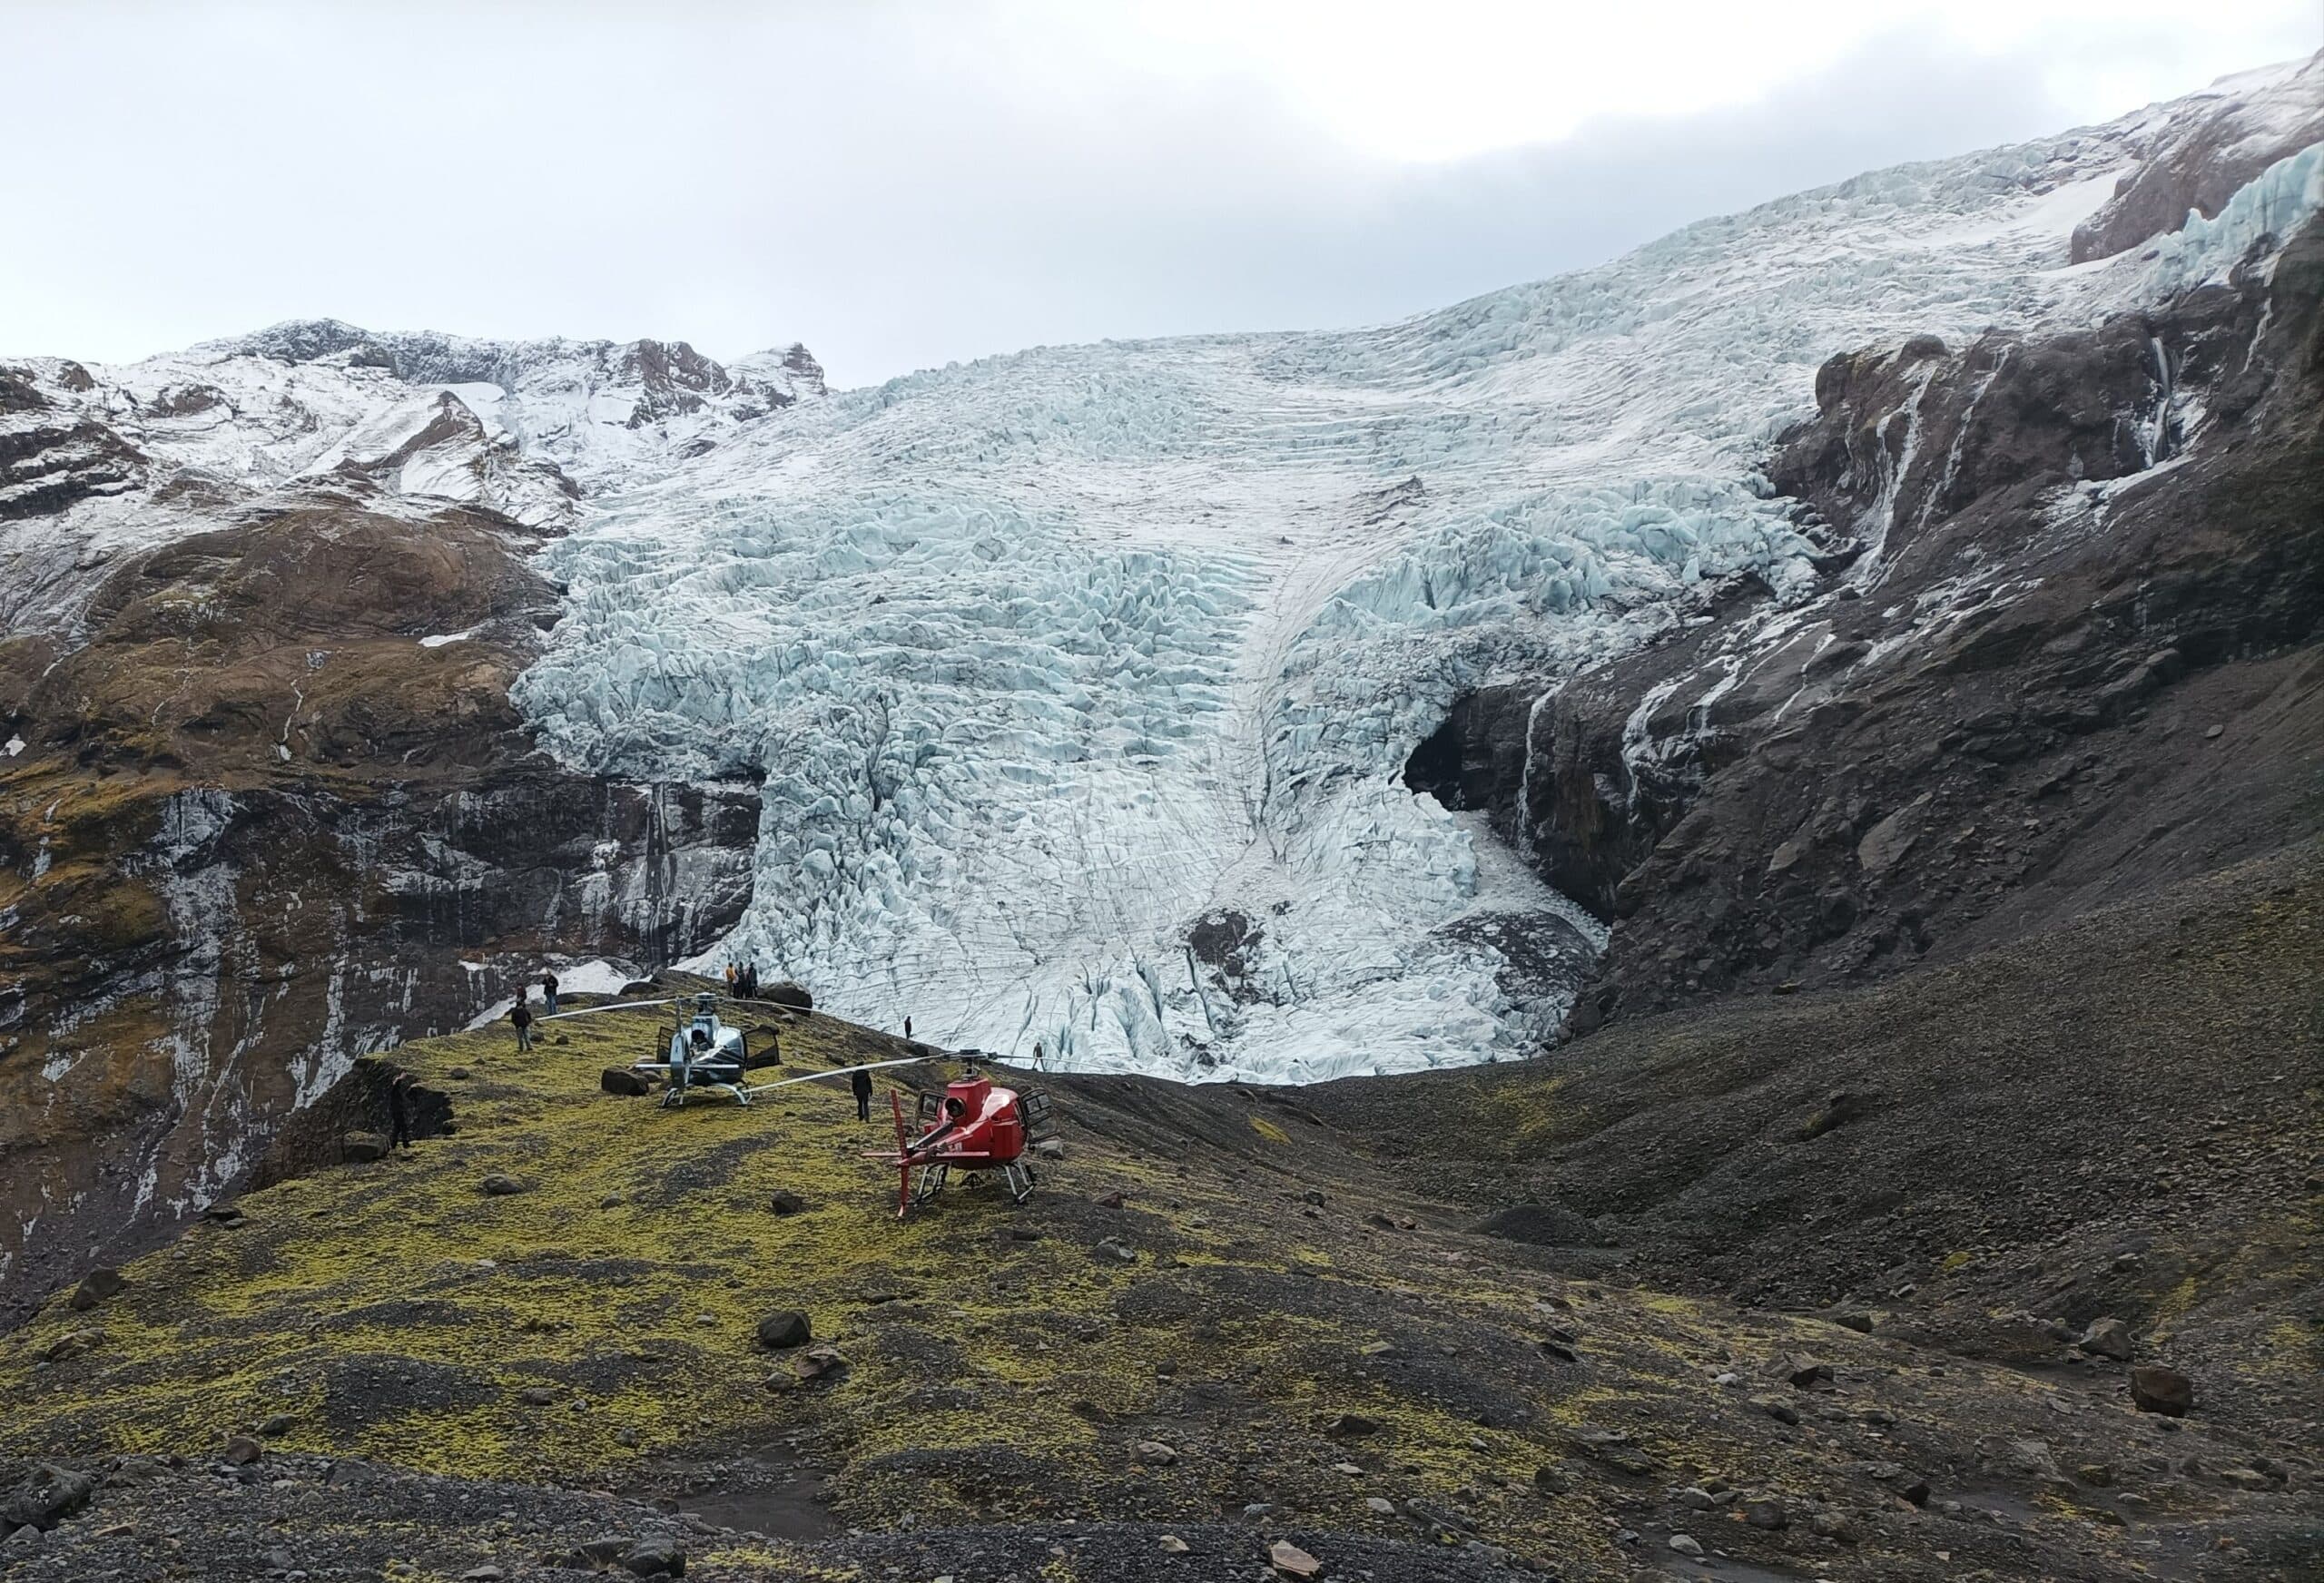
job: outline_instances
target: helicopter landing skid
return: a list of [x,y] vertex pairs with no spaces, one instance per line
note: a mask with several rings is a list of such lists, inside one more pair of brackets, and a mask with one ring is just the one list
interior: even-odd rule
[[689,1084],[681,1080],[674,1082],[665,1090],[659,1103],[661,1108],[684,1106],[689,1093],[720,1095],[733,1099],[745,1107],[753,1102],[749,1091],[732,1082],[707,1082]]
[[1013,1203],[1023,1204],[1030,1195],[1037,1182],[1031,1166],[1020,1161],[1013,1161],[1002,1165],[1002,1179]]

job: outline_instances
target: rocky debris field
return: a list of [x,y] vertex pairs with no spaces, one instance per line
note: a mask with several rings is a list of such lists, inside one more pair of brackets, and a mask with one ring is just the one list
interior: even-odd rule
[[[1653,1030],[1651,1018],[1543,1063],[1471,1075],[1472,1111],[1430,1078],[1300,1091],[1018,1075],[1053,1092],[1064,1126],[1029,1204],[963,1185],[902,1223],[842,1078],[675,1112],[602,1089],[601,1074],[658,1044],[653,1011],[553,1023],[525,1058],[505,1027],[407,1045],[395,1057],[449,1105],[449,1128],[386,1157],[325,1165],[247,1195],[76,1308],[66,1293],[0,1344],[0,1485],[30,1500],[77,1478],[87,1499],[9,1512],[8,1575],[36,1578],[503,1578],[645,1575],[592,1540],[673,1540],[691,1578],[2298,1578],[2320,1533],[2312,1416],[2293,1372],[2315,1342],[2297,1259],[2266,1238],[2243,1254],[2284,1283],[2234,1286],[2251,1342],[2209,1352],[2175,1318],[2128,1304],[2023,1353],[1981,1355],[1911,1303],[1804,1309],[1732,1289],[1521,1160],[1461,1166],[1526,1131],[1544,1165],[1599,1082],[1572,1056]],[[769,1014],[790,1069],[901,1054],[901,1041],[818,1014]],[[2185,1371],[2191,1411],[2142,1411],[2129,1371],[2146,1368],[2151,1407],[2175,1405],[2158,1366]],[[1707,1048],[1747,1036],[1673,1020]],[[363,1100],[330,1112],[361,1131]],[[1706,1163],[1738,1151],[1698,1136]]]

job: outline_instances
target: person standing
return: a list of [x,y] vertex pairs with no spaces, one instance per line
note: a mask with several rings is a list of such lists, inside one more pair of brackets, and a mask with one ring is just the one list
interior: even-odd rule
[[912,1020],[910,1015],[905,1015],[902,1024],[903,1037],[908,1042],[912,1039]]
[[871,1119],[871,1102],[873,1092],[873,1084],[870,1070],[859,1068],[852,1076],[852,1086],[861,1122],[869,1123]]
[[400,1147],[409,1150],[412,1145],[411,1117],[413,1078],[409,1072],[399,1071],[391,1080],[388,1096],[390,1116],[389,1150]]
[[559,982],[554,972],[545,972],[542,980],[545,996],[545,1016],[553,1017],[558,1015],[558,1000]]
[[533,1047],[530,1029],[534,1018],[529,1005],[528,988],[521,992],[508,1017],[516,1028],[518,1052],[528,1053]]
[[1042,1042],[1037,1041],[1033,1050],[1033,1066],[1038,1072],[1044,1069],[1044,1049]]
[[730,960],[724,967],[724,979],[729,996],[735,994],[738,974],[737,965]]

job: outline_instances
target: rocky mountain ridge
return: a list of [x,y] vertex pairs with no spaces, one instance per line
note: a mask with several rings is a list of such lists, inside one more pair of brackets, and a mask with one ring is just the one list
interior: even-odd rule
[[750,783],[656,783],[576,773],[538,752],[508,693],[559,615],[558,591],[530,565],[545,536],[561,530],[603,454],[676,456],[822,388],[803,348],[728,371],[679,343],[488,343],[307,323],[119,369],[41,359],[0,369],[0,1078],[12,1096],[0,1126],[0,1303],[9,1311],[99,1257],[124,1254],[242,1182],[279,1119],[322,1092],[363,1052],[465,1022],[550,961],[665,961],[705,948],[748,897],[759,801]]

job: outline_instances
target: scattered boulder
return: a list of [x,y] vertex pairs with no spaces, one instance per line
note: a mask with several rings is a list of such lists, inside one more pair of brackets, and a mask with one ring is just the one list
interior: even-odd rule
[[1766,1371],[1769,1377],[1784,1380],[1797,1389],[1808,1389],[1819,1383],[1828,1382],[1834,1378],[1831,1366],[1799,1353],[1783,1353],[1772,1359]]
[[127,1286],[126,1280],[116,1268],[100,1266],[91,1270],[77,1285],[69,1301],[71,1309],[84,1312],[114,1296]]
[[682,1577],[685,1574],[685,1551],[677,1539],[665,1536],[656,1536],[641,1539],[629,1546],[621,1558],[621,1565],[634,1575],[641,1578]]
[[787,1216],[803,1212],[807,1206],[806,1200],[797,1193],[785,1189],[777,1188],[770,1195],[769,1206],[773,1213],[779,1216]]
[[661,986],[651,978],[626,981],[621,988],[619,994],[621,998],[651,995]]
[[1745,1521],[1753,1528],[1769,1531],[1782,1530],[1789,1525],[1789,1514],[1780,1500],[1771,1498],[1763,1497],[1746,1500],[1741,1507]]
[[771,1313],[760,1320],[756,1328],[757,1340],[762,1346],[769,1350],[783,1350],[808,1344],[812,1338],[809,1316],[802,1311],[783,1310]]
[[1061,1139],[1051,1137],[1036,1140],[1033,1145],[1034,1154],[1042,1158],[1051,1160],[1059,1160],[1065,1157],[1065,1146]]
[[802,1381],[818,1380],[842,1371],[847,1367],[844,1356],[833,1346],[823,1344],[812,1346],[792,1357],[791,1367],[793,1375]]
[[812,994],[803,987],[793,981],[783,981],[769,987],[763,988],[757,998],[773,1004],[802,1011],[812,1011],[813,1004]]
[[1856,1542],[1858,1536],[1856,1526],[1848,1512],[1836,1509],[1827,1509],[1817,1512],[1810,1518],[1810,1530],[1818,1537],[1829,1539],[1845,1545],[1851,1545]]
[[1136,1249],[1114,1237],[1104,1238],[1092,1248],[1092,1254],[1100,1262],[1135,1263],[1138,1256]]
[[1757,1396],[1750,1399],[1752,1404],[1771,1418],[1787,1425],[1797,1425],[1800,1421],[1798,1411],[1783,1398],[1769,1396]]
[[2075,1344],[2083,1352],[2127,1362],[2133,1353],[2132,1334],[2128,1324],[2119,1318],[2102,1317],[2093,1322]]
[[1706,1553],[1700,1542],[1686,1533],[1672,1534],[1668,1542],[1669,1548],[1675,1552],[1691,1558],[1699,1558]]
[[255,1432],[261,1439],[274,1439],[285,1433],[295,1424],[295,1421],[290,1414],[277,1413],[268,1417],[258,1425]]
[[1538,1492],[1550,1495],[1564,1495],[1571,1492],[1576,1484],[1572,1476],[1561,1467],[1554,1464],[1545,1464],[1535,1470],[1532,1480],[1533,1486]]
[[1381,1426],[1377,1421],[1359,1414],[1341,1413],[1333,1416],[1322,1425],[1322,1431],[1327,1438],[1337,1439],[1354,1438],[1372,1435],[1378,1432]]
[[351,1131],[343,1135],[341,1141],[341,1155],[344,1160],[353,1163],[369,1163],[383,1159],[389,1151],[389,1140],[379,1133],[365,1131]]
[[601,1074],[600,1086],[604,1093],[622,1096],[645,1096],[651,1093],[653,1085],[645,1075],[627,1067],[605,1068]]
[[231,1434],[225,1438],[221,1453],[222,1460],[231,1466],[248,1466],[259,1460],[263,1454],[263,1447],[259,1440],[246,1434]]
[[2175,1418],[2183,1416],[2192,1408],[2193,1388],[2191,1381],[2181,1372],[2158,1364],[2134,1366],[2131,1372],[2130,1383],[2133,1404],[2140,1411]]
[[1658,1464],[1650,1455],[1631,1442],[1627,1431],[1587,1428],[1570,1438],[1575,1450],[1614,1470],[1634,1477],[1643,1477],[1657,1471]]
[[553,1405],[556,1399],[556,1392],[553,1388],[546,1386],[533,1386],[521,1389],[517,1393],[518,1401],[526,1406],[545,1407]]
[[491,1173],[478,1182],[478,1190],[487,1195],[500,1196],[518,1195],[529,1190],[531,1185],[526,1181],[503,1173]]
[[1312,1579],[1323,1577],[1324,1570],[1322,1563],[1309,1553],[1286,1540],[1276,1540],[1269,1548],[1269,1563],[1279,1575],[1300,1579]]
[[64,1361],[90,1351],[103,1339],[103,1332],[90,1330],[80,1330],[68,1332],[40,1349],[36,1355],[44,1362],[52,1363]]
[[0,1529],[27,1527],[41,1530],[50,1529],[87,1506],[97,1487],[94,1477],[54,1464],[43,1463],[17,1485],[0,1503]]
[[1165,1534],[1160,1537],[1157,1547],[1163,1553],[1184,1554],[1188,1552],[1190,1548],[1184,1539],[1174,1534]]
[[1133,1449],[1133,1460],[1142,1465],[1166,1467],[1175,1465],[1177,1460],[1176,1449],[1159,1440],[1144,1440],[1137,1442]]

